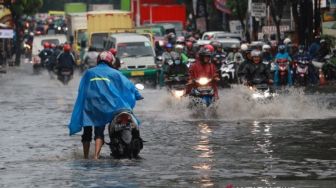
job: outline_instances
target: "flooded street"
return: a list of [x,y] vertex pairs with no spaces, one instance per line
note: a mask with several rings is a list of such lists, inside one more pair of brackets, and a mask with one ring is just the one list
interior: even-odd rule
[[133,160],[116,160],[110,158],[109,148],[105,145],[102,151],[102,160],[83,160],[81,134],[69,137],[67,127],[76,97],[80,77],[77,73],[72,81],[66,87],[56,80],[52,80],[46,72],[39,75],[33,75],[31,65],[25,64],[20,67],[10,68],[7,74],[0,75],[0,187],[225,187],[229,185],[238,186],[325,187],[336,187],[336,92],[307,94],[297,89],[290,91],[288,95],[280,97],[271,103],[261,104],[247,99],[247,94],[244,88],[236,87],[230,90],[222,90],[215,114],[193,114],[187,108],[187,100],[173,101],[164,89],[147,89],[141,92],[146,99],[139,102],[134,113],[142,120],[141,131],[142,138],[146,141],[140,155],[143,159]]

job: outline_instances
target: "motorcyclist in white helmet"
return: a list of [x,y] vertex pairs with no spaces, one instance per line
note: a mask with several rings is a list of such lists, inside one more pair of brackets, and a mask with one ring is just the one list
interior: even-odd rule
[[233,61],[240,64],[244,61],[244,58],[242,54],[238,51],[239,49],[238,45],[234,44],[231,47],[231,51],[228,55],[227,57],[227,61],[229,62]]
[[273,57],[271,53],[271,46],[267,44],[264,44],[262,47],[263,57],[263,61],[265,61],[269,62],[273,60]]

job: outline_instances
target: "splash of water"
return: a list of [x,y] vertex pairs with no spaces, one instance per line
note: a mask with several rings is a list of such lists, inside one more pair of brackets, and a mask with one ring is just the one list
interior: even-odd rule
[[330,109],[328,105],[330,101],[326,99],[331,97],[324,94],[306,94],[303,89],[291,88],[285,94],[281,94],[273,99],[265,102],[256,101],[251,98],[251,91],[245,87],[241,86],[236,86],[230,89],[220,90],[220,99],[213,108],[203,109],[201,113],[195,111],[188,108],[190,102],[189,98],[176,99],[169,94],[169,92],[164,89],[160,90],[148,90],[143,93],[145,100],[138,105],[136,111],[145,111],[156,118],[164,120],[185,120],[210,119],[234,121],[234,120],[263,119],[323,119],[333,117],[335,117],[335,109]]

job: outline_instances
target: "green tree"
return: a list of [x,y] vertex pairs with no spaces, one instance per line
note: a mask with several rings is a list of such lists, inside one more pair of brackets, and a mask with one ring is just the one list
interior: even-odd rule
[[5,6],[8,7],[12,14],[13,21],[15,26],[16,39],[15,44],[16,48],[15,49],[15,56],[16,54],[15,60],[15,64],[18,65],[20,64],[21,50],[21,45],[23,41],[23,24],[21,20],[22,16],[25,15],[31,15],[35,14],[38,10],[38,8],[42,6],[42,0],[17,0],[13,2],[9,1],[5,3]]
[[227,3],[228,8],[230,8],[232,12],[232,16],[236,18],[240,21],[244,34],[246,37],[247,41],[250,41],[249,28],[246,26],[245,21],[247,20],[248,4],[248,0],[228,0]]
[[280,27],[283,14],[284,10],[284,8],[287,4],[290,1],[286,0],[267,0],[267,3],[270,8],[270,12],[274,23],[275,23],[277,34],[277,39],[280,43],[281,38],[280,37],[281,33],[280,32]]

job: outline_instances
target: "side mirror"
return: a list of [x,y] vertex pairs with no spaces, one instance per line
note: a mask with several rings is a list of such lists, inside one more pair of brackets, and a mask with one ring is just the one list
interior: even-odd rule
[[143,84],[142,84],[139,83],[135,85],[135,87],[139,90],[144,90],[144,88],[145,88]]
[[157,56],[156,59],[158,61],[162,61],[163,59],[163,57],[161,56]]

